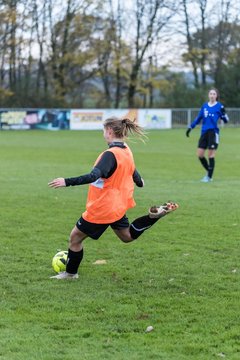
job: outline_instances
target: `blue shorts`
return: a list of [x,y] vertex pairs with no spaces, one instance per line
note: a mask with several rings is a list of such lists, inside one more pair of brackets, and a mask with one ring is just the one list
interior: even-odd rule
[[122,218],[112,223],[104,224],[98,224],[89,222],[83,219],[83,217],[82,217],[77,221],[76,226],[79,230],[87,235],[91,238],[97,240],[105,231],[110,225],[112,229],[114,229],[119,230],[124,228],[128,228],[129,226],[129,221],[125,214]]

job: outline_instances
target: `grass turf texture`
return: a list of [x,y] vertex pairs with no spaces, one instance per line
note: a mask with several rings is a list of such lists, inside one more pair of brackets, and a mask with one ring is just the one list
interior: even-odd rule
[[[169,199],[176,201],[180,204],[180,208],[157,223],[136,241],[130,244],[121,243],[110,229],[97,241],[85,240],[85,256],[79,272],[80,278],[76,281],[58,281],[48,279],[53,273],[51,266],[52,256],[60,249],[67,250],[67,240],[71,229],[85,207],[87,186],[53,190],[47,187],[48,181],[55,177],[66,177],[75,176],[89,172],[97,154],[105,148],[101,132],[29,132],[0,132],[0,158],[1,258],[0,359],[12,360],[33,359],[55,360],[61,358],[65,360],[86,359],[132,359],[136,360],[155,359],[173,360],[226,358],[231,360],[240,358],[239,311],[239,189],[239,141],[240,129],[223,129],[220,147],[217,153],[214,182],[206,184],[198,182],[204,173],[195,155],[195,150],[199,131],[192,132],[190,139],[185,138],[185,130],[155,131],[149,133],[149,141],[145,144],[136,141],[129,143],[135,154],[136,165],[145,180],[145,188],[134,191],[137,207],[127,212],[130,220],[144,214],[150,205],[159,204]],[[106,259],[107,265],[92,265],[97,259]],[[144,333],[148,325],[155,327],[151,333]]]

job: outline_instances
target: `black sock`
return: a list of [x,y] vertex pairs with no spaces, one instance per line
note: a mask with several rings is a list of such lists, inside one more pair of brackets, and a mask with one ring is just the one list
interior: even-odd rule
[[199,159],[202,165],[205,169],[206,170],[208,171],[209,167],[207,160],[205,157],[199,157]]
[[68,249],[68,257],[67,261],[66,272],[70,273],[71,274],[75,274],[78,272],[78,268],[83,258],[83,248],[81,251],[77,252],[71,251],[73,250]]
[[155,222],[159,220],[159,218],[151,218],[147,215],[136,219],[130,224],[130,232],[132,239],[137,239],[143,232],[151,227]]
[[215,165],[215,158],[209,158],[209,162],[208,177],[211,178],[212,178],[213,173]]

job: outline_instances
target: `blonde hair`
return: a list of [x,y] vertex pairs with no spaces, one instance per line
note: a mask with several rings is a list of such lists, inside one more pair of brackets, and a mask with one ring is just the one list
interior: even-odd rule
[[136,123],[136,119],[132,120],[127,117],[121,118],[113,117],[109,117],[111,118],[106,119],[103,124],[104,128],[111,128],[113,131],[116,138],[128,138],[129,135],[136,135],[144,141],[144,137],[146,139],[147,137],[145,132],[143,128]]

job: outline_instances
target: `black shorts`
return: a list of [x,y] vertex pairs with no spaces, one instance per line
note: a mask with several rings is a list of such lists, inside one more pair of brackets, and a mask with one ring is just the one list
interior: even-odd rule
[[129,223],[128,219],[125,214],[122,218],[115,222],[106,224],[98,224],[89,222],[83,219],[82,217],[77,221],[76,226],[79,230],[87,235],[91,238],[97,240],[105,231],[110,225],[112,229],[114,229],[118,230],[129,227]]
[[215,131],[213,130],[209,130],[200,137],[198,144],[198,148],[204,149],[215,150],[218,148],[219,140],[219,134],[215,133]]

